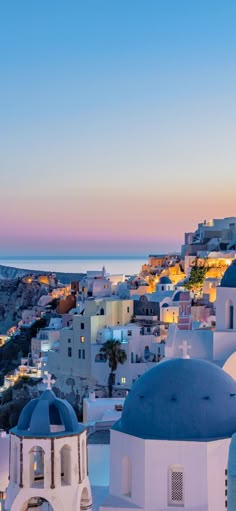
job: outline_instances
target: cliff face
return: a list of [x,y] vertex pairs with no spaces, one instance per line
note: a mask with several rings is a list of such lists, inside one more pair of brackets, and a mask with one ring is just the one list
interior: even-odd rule
[[22,277],[26,272],[26,270],[0,265],[0,279],[14,279]]
[[45,288],[36,281],[29,284],[22,282],[21,278],[9,279],[6,280],[0,280],[0,333],[6,333],[11,326],[16,325],[21,318],[22,310],[31,308],[37,304],[41,295],[46,293]]
[[[21,278],[25,275],[29,274],[37,276],[42,275],[49,275],[52,273],[48,271],[41,271],[35,270],[23,269],[7,266],[0,265],[0,281],[3,279],[14,279]],[[85,275],[86,274],[78,273],[70,273],[58,272],[57,271],[56,276],[59,281],[64,284],[68,284],[72,281],[74,281],[81,280]]]

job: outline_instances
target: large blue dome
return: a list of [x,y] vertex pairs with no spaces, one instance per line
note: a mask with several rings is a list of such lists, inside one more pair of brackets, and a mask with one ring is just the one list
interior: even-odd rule
[[16,434],[24,437],[29,436],[38,437],[59,436],[65,436],[70,434],[79,433],[85,429],[83,425],[79,424],[73,407],[65,400],[60,399],[55,396],[54,392],[50,390],[45,390],[40,397],[32,400],[24,407],[20,415],[17,426],[11,430]]
[[229,287],[236,288],[236,260],[234,260],[225,272],[221,281],[221,287]]
[[115,430],[138,437],[146,439],[155,439],[199,441],[229,437],[236,432],[236,383],[227,373],[217,366],[207,361],[195,359],[174,359],[161,362],[152,369],[148,371],[134,383],[126,399],[121,419],[113,426]]

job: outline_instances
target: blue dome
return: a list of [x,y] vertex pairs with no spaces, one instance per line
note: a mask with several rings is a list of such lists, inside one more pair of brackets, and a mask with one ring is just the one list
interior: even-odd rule
[[169,304],[168,303],[164,303],[162,306],[162,308],[168,308],[169,306]]
[[180,300],[181,292],[182,291],[177,291],[174,296],[172,301],[175,302],[179,301]]
[[36,437],[61,436],[65,436],[69,434],[79,433],[86,429],[80,424],[79,424],[73,407],[65,400],[57,398],[51,390],[46,390],[40,397],[32,400],[24,407],[20,415],[17,426],[11,430],[15,433],[23,437],[30,436]]
[[227,373],[217,366],[207,361],[195,359],[175,359],[161,362],[152,369],[148,371],[134,383],[126,399],[121,419],[113,426],[115,430],[138,437],[146,439],[158,439],[196,441],[203,441],[229,437],[236,432],[236,383]]
[[229,287],[236,288],[236,260],[234,260],[225,272],[221,281],[221,287]]
[[166,276],[164,276],[160,278],[159,283],[160,284],[172,284],[172,281]]

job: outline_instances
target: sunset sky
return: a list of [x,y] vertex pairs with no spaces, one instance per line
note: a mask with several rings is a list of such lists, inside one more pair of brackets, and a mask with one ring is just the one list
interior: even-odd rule
[[8,0],[0,3],[0,160],[1,177],[0,224],[0,255],[27,255],[142,254],[180,249],[184,231],[196,230],[197,224],[205,219],[236,215],[236,95],[236,0]]

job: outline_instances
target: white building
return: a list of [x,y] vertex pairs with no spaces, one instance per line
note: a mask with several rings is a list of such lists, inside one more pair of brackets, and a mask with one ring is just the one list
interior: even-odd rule
[[108,427],[116,422],[121,416],[122,411],[125,398],[95,398],[95,392],[90,392],[89,398],[84,398],[83,403],[83,423],[93,423],[97,425],[104,425],[104,423]]
[[7,486],[8,486],[9,464],[9,435],[4,431],[0,431],[0,510],[4,509],[3,508],[3,504],[5,499]]
[[105,358],[100,352],[103,343],[109,340],[117,340],[121,342],[121,348],[126,351],[127,361],[123,364],[118,364],[116,372],[116,385],[125,386],[125,388],[130,388],[135,380],[152,367],[163,358],[164,354],[165,346],[155,334],[151,333],[147,333],[146,329],[136,324],[130,323],[131,324],[120,326],[106,327],[98,331],[96,343],[92,344],[91,348],[92,362],[92,373],[95,379],[98,384],[106,385],[107,383],[110,370],[107,362]]
[[87,442],[87,433],[83,425],[78,423],[74,410],[68,402],[57,398],[49,388],[39,398],[31,400],[25,407],[21,413],[17,426],[10,431],[10,478],[7,491],[4,511],[24,511],[37,509],[37,511],[70,511],[89,510],[92,506],[90,483],[88,477]]
[[[236,380],[236,372],[235,361],[232,365],[232,360],[236,360],[231,358],[231,364],[227,363],[228,359],[236,352],[236,259],[226,271],[222,279],[221,284],[216,290],[216,300],[215,304],[216,312],[216,324],[215,328],[201,328],[193,330],[184,331],[184,338],[187,342],[191,351],[191,357],[202,358],[213,362],[222,367],[225,365],[232,375]],[[167,358],[174,358],[179,357],[183,339],[183,331],[179,330],[176,325],[170,325],[165,348],[165,354]]]
[[[100,350],[103,344],[109,340],[117,340],[121,342],[121,347],[126,351],[127,361],[123,364],[118,364],[116,375],[116,390],[118,394],[120,389],[130,388],[133,382],[142,374],[158,362],[164,356],[164,344],[159,343],[160,339],[153,333],[148,333],[144,328],[129,322],[133,312],[133,300],[120,300],[116,298],[103,301],[93,301],[86,303],[84,315],[74,315],[72,328],[64,328],[61,333],[59,349],[48,351],[48,370],[57,377],[57,386],[64,392],[68,392],[66,381],[74,379],[76,390],[80,393],[87,384],[89,389],[94,389],[96,385],[107,386],[110,370],[108,362]],[[99,313],[94,315],[94,310]],[[100,314],[101,309],[104,314]]]
[[57,317],[51,319],[48,327],[43,328],[39,330],[36,336],[31,339],[31,350],[33,361],[35,362],[47,353],[54,345],[58,341],[60,337],[60,333],[62,326],[62,317]]
[[131,510],[135,508],[144,511],[168,511],[177,507],[190,511],[236,511],[235,446],[236,416],[236,382],[220,368],[206,361],[189,359],[177,359],[162,362],[142,376],[133,386],[125,402],[121,419],[114,425],[111,432],[110,493],[99,511]]
[[57,380],[57,386],[64,391],[68,391],[67,382],[69,378],[73,378],[75,382],[75,387],[79,392],[85,385],[89,385],[91,389],[97,381],[93,371],[93,361],[96,357],[92,347],[97,344],[97,336],[100,329],[109,325],[125,325],[131,321],[133,313],[133,300],[122,300],[117,297],[112,297],[104,299],[93,299],[85,301],[85,308],[82,315],[75,314],[73,317],[73,322],[72,326],[61,330],[59,349],[52,349],[48,353],[48,370],[56,376]]

